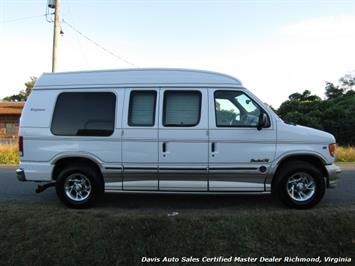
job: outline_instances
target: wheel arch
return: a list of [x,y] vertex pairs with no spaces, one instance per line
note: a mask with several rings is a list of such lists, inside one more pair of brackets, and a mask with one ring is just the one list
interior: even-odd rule
[[288,163],[294,161],[302,161],[307,162],[311,164],[321,171],[322,174],[325,179],[326,177],[326,182],[328,182],[328,173],[325,167],[326,162],[325,162],[323,158],[320,157],[315,154],[291,154],[284,157],[279,160],[274,168],[274,172],[272,176],[271,185],[271,192],[277,185],[279,180],[278,179],[279,173],[283,166]]
[[57,177],[60,171],[69,165],[77,163],[81,163],[92,167],[100,174],[101,178],[103,178],[102,170],[101,169],[100,164],[97,160],[83,156],[60,156],[62,157],[56,159],[52,164],[54,165],[51,176],[52,180],[56,180]]

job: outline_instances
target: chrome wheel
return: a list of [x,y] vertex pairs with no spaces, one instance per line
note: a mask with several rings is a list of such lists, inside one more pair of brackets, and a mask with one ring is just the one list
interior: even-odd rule
[[91,183],[88,177],[83,174],[79,173],[75,173],[77,174],[72,174],[66,178],[66,180],[64,184],[64,190],[67,197],[74,201],[80,202],[88,198],[91,193],[92,190]]
[[294,200],[300,202],[306,201],[310,199],[315,193],[316,189],[316,184],[314,178],[309,174],[304,172],[300,172],[292,175],[287,181],[287,192],[290,197]]

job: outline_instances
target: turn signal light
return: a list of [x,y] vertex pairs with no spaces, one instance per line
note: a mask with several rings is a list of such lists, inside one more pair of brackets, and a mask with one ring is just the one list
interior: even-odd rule
[[336,144],[334,143],[330,144],[329,145],[329,152],[332,157],[334,157],[335,156]]

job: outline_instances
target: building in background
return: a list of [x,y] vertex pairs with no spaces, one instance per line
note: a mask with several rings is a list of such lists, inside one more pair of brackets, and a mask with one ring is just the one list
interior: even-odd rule
[[19,122],[22,110],[25,103],[26,102],[0,102],[0,143],[15,143],[17,140],[18,134]]

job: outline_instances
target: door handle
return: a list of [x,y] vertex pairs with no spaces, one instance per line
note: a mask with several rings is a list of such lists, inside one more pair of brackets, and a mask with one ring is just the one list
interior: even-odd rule
[[216,146],[214,142],[212,142],[211,145],[211,152],[214,153],[215,151],[215,146]]
[[162,152],[165,153],[166,151],[166,146],[167,146],[165,142],[163,142],[162,145]]

